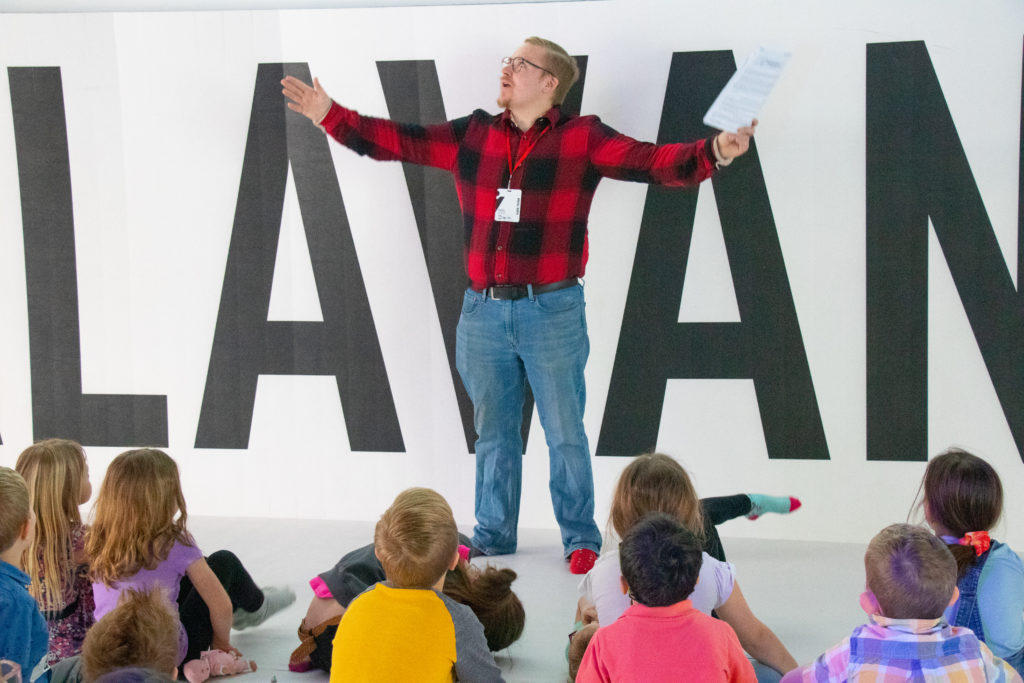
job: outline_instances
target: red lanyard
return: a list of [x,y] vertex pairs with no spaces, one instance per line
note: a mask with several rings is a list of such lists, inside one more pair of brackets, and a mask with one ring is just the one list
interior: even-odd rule
[[539,141],[543,134],[547,132],[548,127],[545,127],[537,136],[513,166],[510,139],[510,134],[506,128],[506,142],[508,161],[510,170],[509,187],[511,186],[511,179],[515,172],[522,165],[524,161]]

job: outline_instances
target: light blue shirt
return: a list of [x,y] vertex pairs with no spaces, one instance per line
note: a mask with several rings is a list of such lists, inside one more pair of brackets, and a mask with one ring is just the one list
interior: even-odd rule
[[[986,644],[999,657],[1011,656],[1024,649],[1024,562],[1008,545],[1004,544],[991,552],[980,574],[978,586],[978,607]],[[949,623],[953,623],[959,602],[946,609],[944,615]],[[953,537],[941,536],[949,544],[955,544],[958,540]]]
[[[0,561],[0,659],[6,659],[18,663],[21,667],[23,681],[29,681],[35,668],[46,656],[49,640],[48,629],[35,600],[26,590],[31,580],[29,576],[16,567],[6,562]],[[46,671],[37,681],[49,681],[49,671]]]

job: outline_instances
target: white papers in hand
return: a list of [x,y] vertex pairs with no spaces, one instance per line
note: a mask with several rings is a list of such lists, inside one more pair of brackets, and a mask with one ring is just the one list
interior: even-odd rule
[[756,118],[781,74],[789,58],[791,53],[761,46],[751,54],[735,73],[720,93],[703,119],[704,124],[711,127],[735,133],[739,127],[748,125]]

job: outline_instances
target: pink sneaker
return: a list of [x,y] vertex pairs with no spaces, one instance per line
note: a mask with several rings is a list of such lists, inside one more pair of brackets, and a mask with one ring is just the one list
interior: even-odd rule
[[592,550],[585,548],[579,548],[571,553],[569,560],[569,569],[572,574],[586,574],[594,565],[598,555]]

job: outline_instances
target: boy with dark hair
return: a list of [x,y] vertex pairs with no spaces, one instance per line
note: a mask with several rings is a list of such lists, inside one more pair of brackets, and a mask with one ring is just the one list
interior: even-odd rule
[[617,621],[598,630],[590,641],[576,678],[577,683],[604,681],[675,681],[684,679],[704,682],[731,681],[753,682],[757,678],[731,626],[695,610],[687,598],[697,584],[702,558],[701,545],[697,538],[677,520],[668,515],[657,513],[646,516],[628,532],[620,547],[623,592],[629,595],[633,603]]
[[423,682],[460,680],[469,682],[502,681],[501,674],[488,648],[482,626],[470,608],[455,601],[442,592],[446,573],[459,562],[457,528],[449,505],[441,495],[431,489],[413,488],[401,492],[376,525],[374,544],[375,552],[384,568],[387,580],[374,585],[351,601],[341,620],[334,640],[330,681],[334,683],[413,681]]
[[29,492],[23,477],[11,468],[0,467],[0,659],[12,661],[20,666],[23,680],[27,682],[41,676],[43,680],[49,680],[49,673],[41,673],[46,667],[38,667],[48,651],[49,637],[48,629],[36,602],[26,589],[32,580],[22,569],[22,555],[34,536],[35,518],[30,506]]
[[926,529],[908,524],[894,524],[885,528],[872,539],[865,554],[866,588],[860,599],[861,606],[869,614],[869,623],[855,629],[852,635],[824,653],[813,662],[790,672],[783,679],[784,683],[803,681],[888,681],[917,680],[940,681],[1021,681],[1020,676],[1005,662],[994,655],[969,629],[949,626],[942,618],[944,610],[958,599],[956,562],[944,542]]

